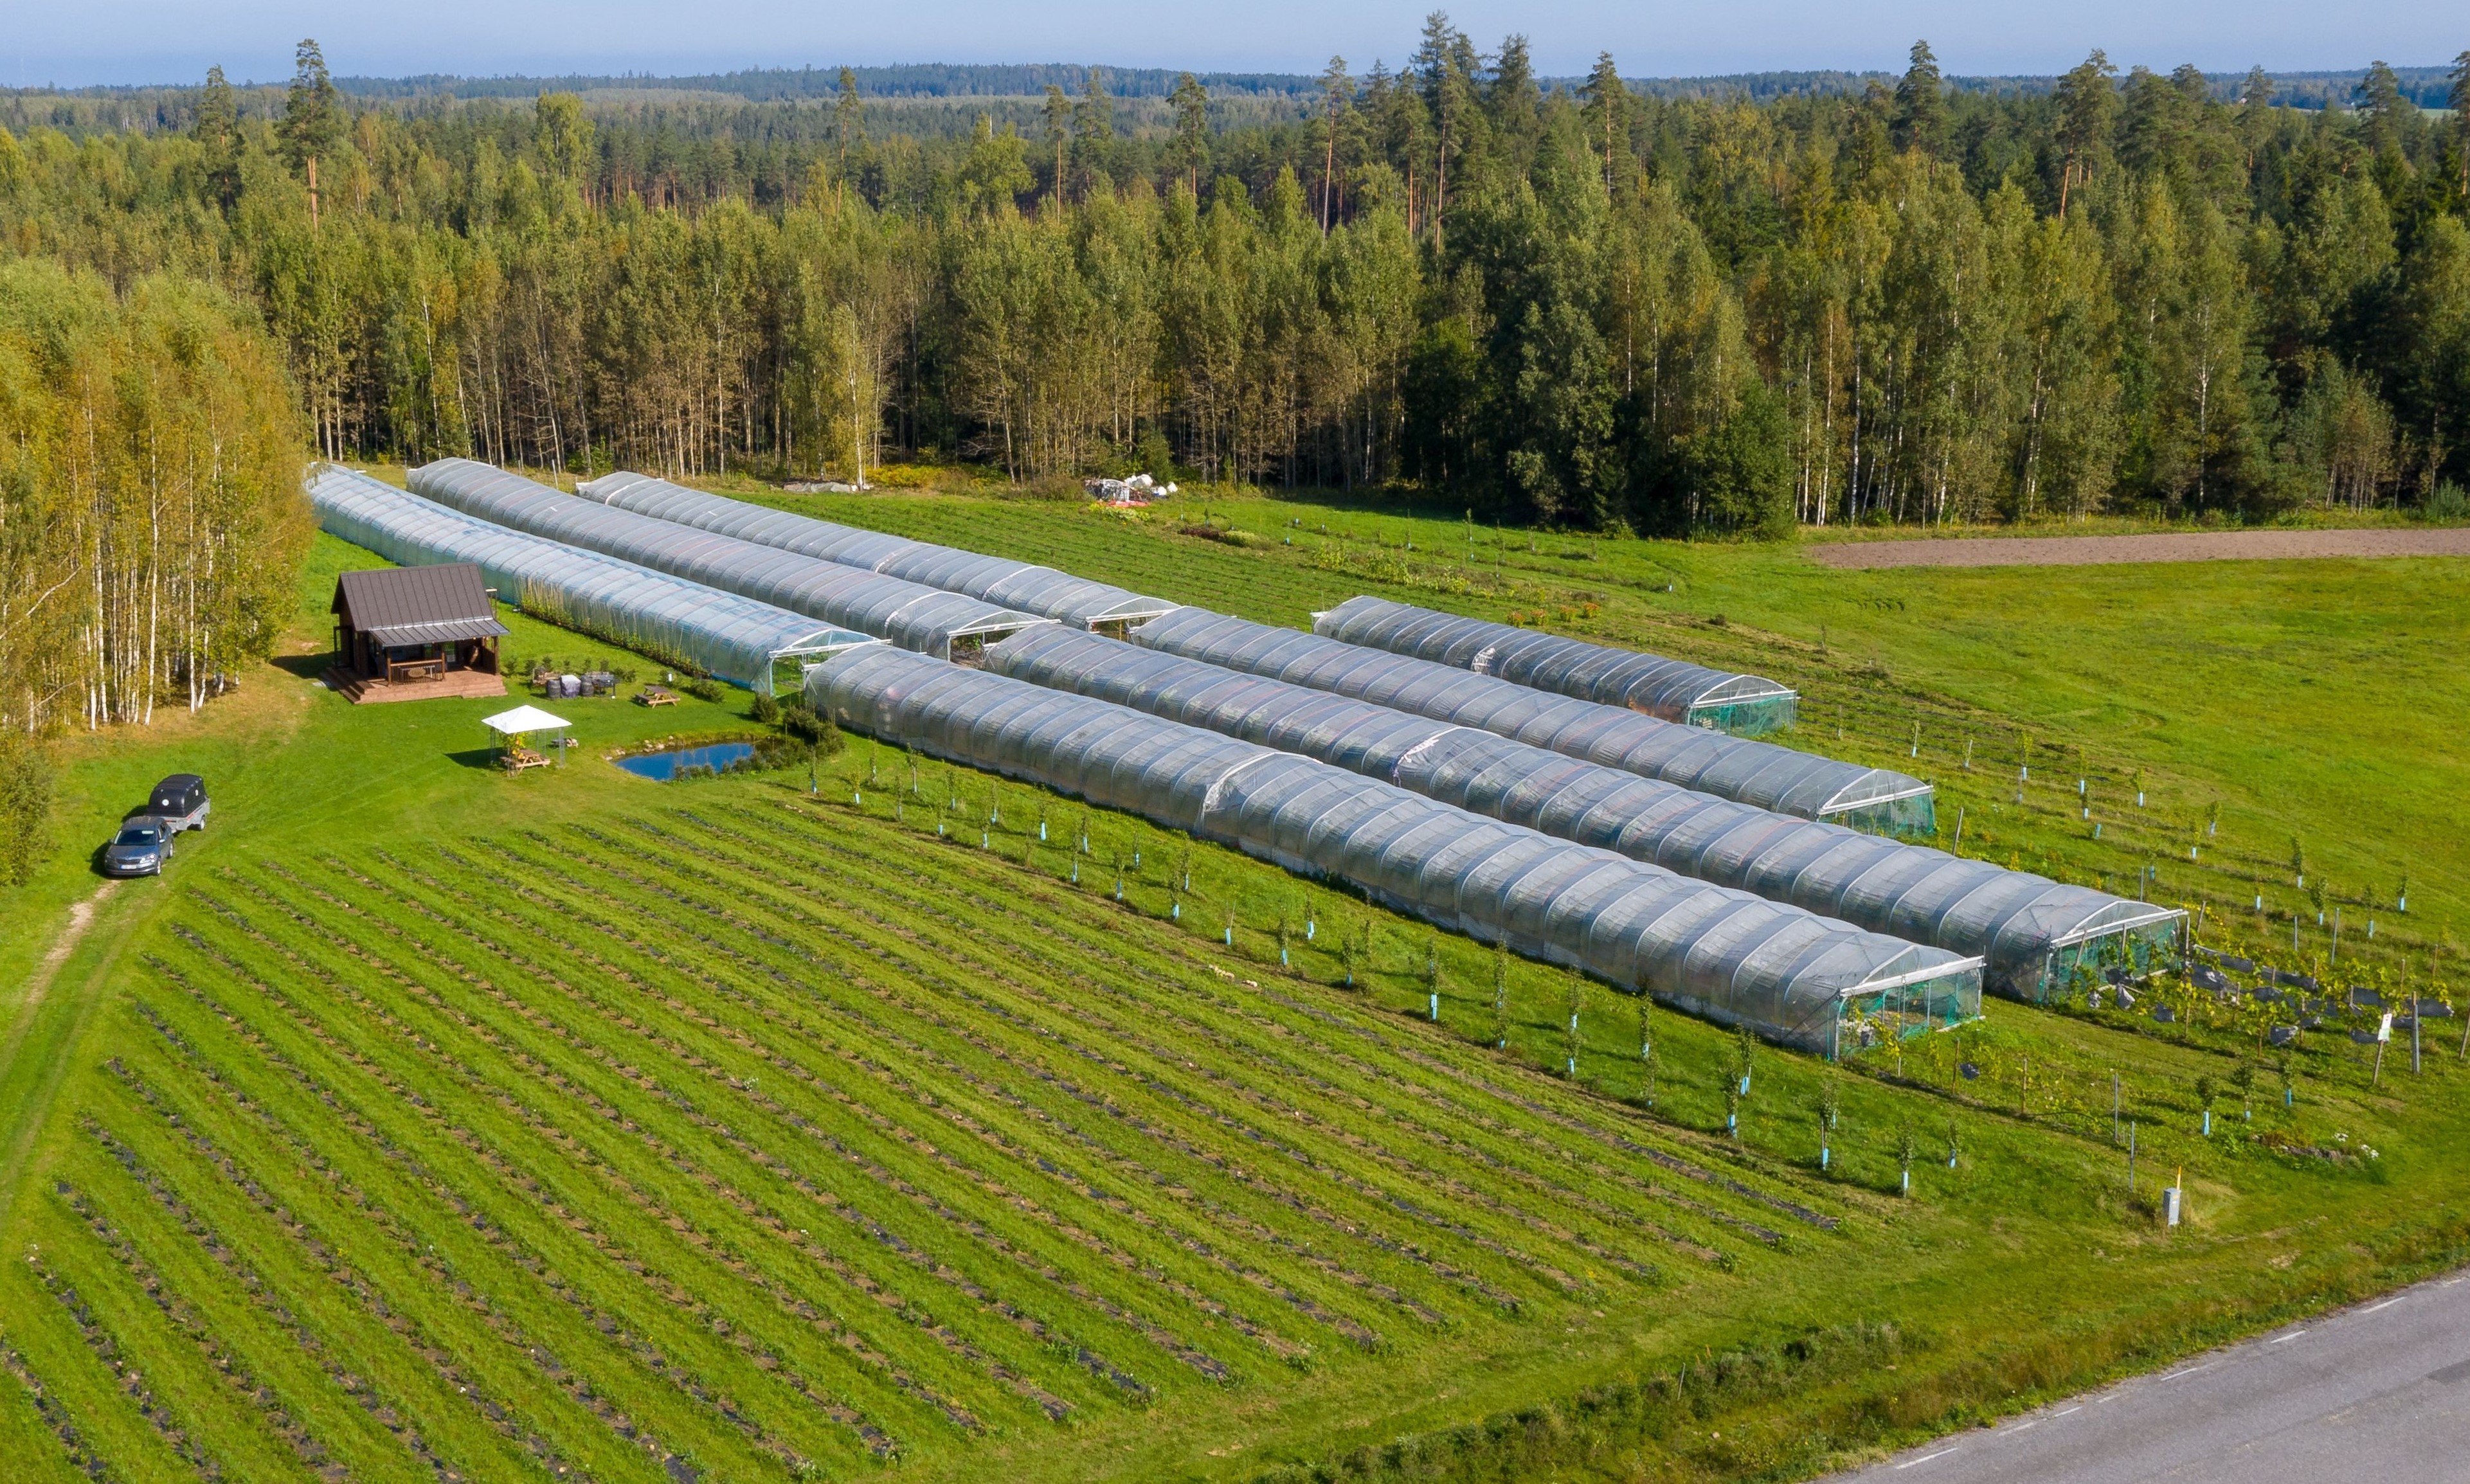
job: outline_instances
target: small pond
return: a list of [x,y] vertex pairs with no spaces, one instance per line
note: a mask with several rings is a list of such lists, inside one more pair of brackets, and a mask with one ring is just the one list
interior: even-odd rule
[[616,760],[619,768],[641,777],[663,781],[673,780],[682,770],[701,768],[720,773],[754,754],[753,744],[742,742],[725,742],[629,756]]

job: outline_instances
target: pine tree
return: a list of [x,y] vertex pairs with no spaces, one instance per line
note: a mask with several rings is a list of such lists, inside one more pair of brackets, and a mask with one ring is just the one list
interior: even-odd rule
[[2381,59],[2373,61],[2354,93],[2359,108],[2366,122],[2363,140],[2376,155],[2399,157],[2412,128],[2419,121],[2417,105],[2403,98],[2397,77],[2390,66]]
[[1093,193],[1099,180],[1110,171],[1114,136],[1112,102],[1105,91],[1101,70],[1092,67],[1087,75],[1083,95],[1075,104],[1073,114],[1073,158],[1084,199]]
[[851,176],[852,155],[864,151],[867,142],[864,108],[852,68],[843,66],[839,73],[832,129],[836,157],[836,189],[843,189]]
[[2101,49],[2094,49],[2085,61],[2061,78],[2056,90],[2059,117],[2056,136],[2062,157],[2059,214],[2064,216],[2071,189],[2078,181],[2089,182],[2098,157],[2107,151],[2111,119],[2116,109],[2116,92],[2111,81],[2117,71]]
[[1435,11],[1429,15],[1412,64],[1434,137],[1432,147],[1433,170],[1429,221],[1436,248],[1441,244],[1448,205],[1451,163],[1467,152],[1475,104],[1477,60],[1471,42],[1451,25],[1445,12]]
[[1324,153],[1319,225],[1325,237],[1334,223],[1334,200],[1339,166],[1339,144],[1346,122],[1353,111],[1354,87],[1343,58],[1333,55],[1321,78],[1321,125],[1323,131]]
[[1199,177],[1208,161],[1207,90],[1191,73],[1184,73],[1171,98],[1176,113],[1175,137],[1175,157],[1185,174],[1187,187],[1197,203],[1199,197]]
[[1910,64],[1895,88],[1895,141],[1899,149],[1935,156],[1943,147],[1947,116],[1943,79],[1933,54],[1925,40],[1916,40],[1909,54]]
[[2448,104],[2454,112],[2457,128],[2456,147],[2461,155],[2461,191],[2465,199],[2470,199],[2470,48],[2457,55],[2449,81]]
[[1627,84],[1621,81],[1610,52],[1600,53],[1582,89],[1590,147],[1599,149],[1603,181],[1608,197],[1616,192],[1616,159],[1626,155],[1631,97]]
[[1071,100],[1060,85],[1051,83],[1046,86],[1043,107],[1043,116],[1046,141],[1054,150],[1055,160],[1051,184],[1053,199],[1060,210],[1066,198],[1066,156],[1070,144],[1073,107]]
[[199,97],[192,135],[203,150],[207,180],[218,205],[228,212],[240,194],[238,116],[234,95],[221,65],[210,66]]
[[2274,88],[2271,79],[2260,65],[2250,69],[2241,86],[2238,129],[2244,151],[2246,168],[2251,174],[2255,167],[2256,154],[2269,138],[2272,128],[2272,110]]
[[317,175],[319,158],[331,153],[341,140],[346,126],[342,106],[316,40],[304,37],[295,51],[295,73],[288,90],[285,112],[276,130],[287,159],[304,174],[309,197],[313,227],[317,220],[319,194]]

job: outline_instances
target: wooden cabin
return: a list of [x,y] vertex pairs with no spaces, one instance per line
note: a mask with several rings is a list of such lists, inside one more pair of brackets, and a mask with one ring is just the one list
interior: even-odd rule
[[333,599],[335,661],[328,683],[359,702],[505,694],[499,669],[498,640],[509,631],[496,618],[494,602],[475,563],[445,564],[346,571],[339,576]]

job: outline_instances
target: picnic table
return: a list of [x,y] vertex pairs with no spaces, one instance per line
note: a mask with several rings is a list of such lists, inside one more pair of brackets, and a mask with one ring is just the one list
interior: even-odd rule
[[639,703],[647,707],[672,706],[677,704],[677,695],[661,685],[647,685],[636,698]]
[[424,658],[408,661],[389,661],[386,665],[386,678],[389,683],[442,681],[446,673],[447,663],[443,658]]
[[504,755],[504,765],[509,774],[518,774],[530,768],[550,766],[550,759],[527,747],[518,746],[509,749]]

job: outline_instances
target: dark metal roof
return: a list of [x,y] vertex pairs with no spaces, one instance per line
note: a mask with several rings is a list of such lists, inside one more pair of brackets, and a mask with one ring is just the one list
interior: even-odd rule
[[330,611],[342,614],[349,625],[384,646],[407,646],[501,636],[510,632],[494,617],[494,608],[477,563],[459,562],[426,566],[355,570],[340,574]]

